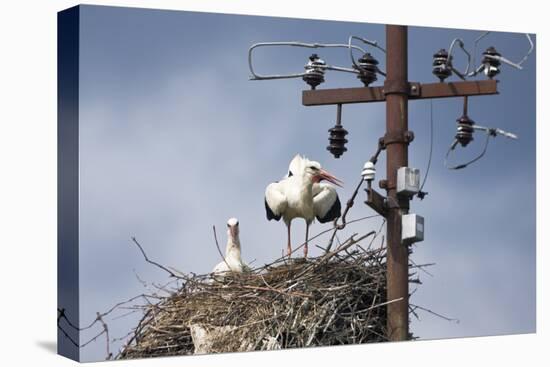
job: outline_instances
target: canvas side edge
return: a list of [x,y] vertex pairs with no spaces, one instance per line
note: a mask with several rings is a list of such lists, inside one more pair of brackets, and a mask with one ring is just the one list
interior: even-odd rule
[[76,361],[80,360],[79,311],[79,151],[79,43],[80,7],[76,6],[59,12],[57,19],[58,30],[57,35],[57,67],[58,99],[57,164],[58,168],[57,177],[58,232],[57,251],[57,301],[58,305],[57,330],[57,352],[61,355]]

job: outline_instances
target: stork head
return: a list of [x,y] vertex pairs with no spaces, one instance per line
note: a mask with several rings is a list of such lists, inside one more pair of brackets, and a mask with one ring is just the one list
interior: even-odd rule
[[323,180],[330,182],[340,187],[342,187],[343,182],[327,171],[322,168],[319,162],[310,160],[305,157],[298,155],[296,155],[290,163],[289,168],[288,177],[295,175],[299,175],[305,180],[312,183],[317,183]]
[[237,218],[230,218],[227,223],[227,228],[228,228],[227,232],[228,238],[234,241],[235,242],[239,242],[239,222]]

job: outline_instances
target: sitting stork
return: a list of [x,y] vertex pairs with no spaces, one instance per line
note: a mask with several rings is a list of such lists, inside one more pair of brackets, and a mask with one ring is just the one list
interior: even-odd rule
[[230,218],[227,223],[227,235],[228,237],[225,256],[223,261],[217,264],[212,271],[217,278],[222,278],[229,272],[241,273],[246,270],[248,270],[248,268],[243,262],[241,258],[241,248],[239,236],[239,221],[235,218]]
[[291,257],[291,221],[298,216],[306,221],[306,237],[304,247],[304,258],[308,253],[308,238],[309,226],[316,217],[323,224],[341,216],[341,204],[334,186],[319,181],[325,180],[341,187],[342,182],[334,176],[321,168],[320,164],[315,161],[311,161],[297,154],[290,163],[288,173],[281,181],[273,183],[267,186],[265,194],[265,201],[266,215],[268,220],[274,219],[278,221],[282,217],[287,227],[287,255]]

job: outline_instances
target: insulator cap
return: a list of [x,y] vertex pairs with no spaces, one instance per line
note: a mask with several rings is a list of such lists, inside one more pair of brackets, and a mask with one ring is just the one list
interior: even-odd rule
[[361,80],[366,87],[373,82],[377,80],[377,74],[378,69],[377,65],[380,63],[369,53],[365,53],[357,62],[358,67],[354,65],[353,68],[359,71],[357,78]]
[[343,153],[347,151],[345,144],[349,141],[345,137],[348,133],[348,131],[344,129],[341,125],[335,125],[334,127],[328,130],[330,134],[329,135],[329,144],[326,149],[333,154],[335,158],[339,158]]
[[324,60],[320,59],[317,54],[312,54],[309,58],[308,63],[304,66],[306,75],[305,74],[302,78],[311,88],[313,90],[319,85],[325,81],[324,77],[325,71],[324,67],[326,64]]
[[500,68],[499,68],[501,64],[499,60],[492,57],[498,57],[502,55],[492,46],[486,50],[483,54],[482,62],[485,67],[484,70],[485,75],[491,79],[500,73]]
[[473,126],[475,122],[469,118],[469,117],[465,115],[456,120],[458,124],[457,128],[457,132],[455,136],[456,140],[464,147],[468,145],[472,141],[474,140],[473,136],[474,130]]
[[452,74],[452,58],[445,49],[441,49],[433,55],[433,67],[432,72],[435,76],[439,78],[441,82],[442,82]]
[[376,170],[373,162],[369,160],[365,164],[361,173],[362,177],[363,177],[364,181],[373,181],[375,178]]

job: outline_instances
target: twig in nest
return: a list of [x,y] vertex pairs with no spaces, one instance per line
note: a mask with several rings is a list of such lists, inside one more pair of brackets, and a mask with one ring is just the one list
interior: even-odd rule
[[[112,355],[109,344],[110,344],[108,326],[101,317],[111,312],[123,303],[119,303],[109,311],[102,314],[98,312],[95,320],[89,325],[85,327],[81,328],[76,326],[67,318],[66,314],[65,309],[58,309],[58,313],[57,324],[58,328],[69,341],[78,348],[82,348],[97,340],[101,336],[104,334],[106,335],[106,345],[107,355],[106,360],[111,359]],[[75,341],[61,325],[61,320],[64,319],[68,325],[79,333],[92,327],[98,322],[102,324],[102,331],[97,334],[82,344]],[[136,297],[132,298],[135,299]]]
[[145,260],[149,263],[156,266],[170,274],[171,277],[173,277],[185,280],[185,278],[180,276],[179,276],[172,271],[166,267],[156,262],[149,259],[146,254],[144,250],[140,244],[136,239],[135,237],[132,237],[132,241],[137,245],[141,252]]
[[371,236],[376,234],[376,231],[372,231],[356,239],[354,238],[357,234],[352,235],[351,237],[334,251],[326,254],[327,255],[324,255],[320,263],[326,262],[327,261],[338,253],[342,251],[344,251],[348,248],[360,242],[367,237]]
[[112,354],[110,351],[109,342],[110,344],[109,336],[109,332],[107,324],[104,321],[100,313],[98,311],[97,314],[97,319],[101,324],[103,328],[104,332],[106,336],[106,349],[107,355],[106,360],[108,360],[112,358]]
[[329,241],[328,245],[325,250],[326,252],[330,251],[334,241],[337,231],[345,228],[347,224],[346,220],[347,214],[351,208],[354,204],[354,201],[358,193],[358,192],[364,181],[362,177],[361,177],[360,181],[357,186],[350,199],[346,202],[346,207],[340,219],[341,219],[342,223],[338,225],[338,218],[335,219],[334,224],[334,231],[330,240]]
[[[279,263],[283,262],[287,262],[288,258],[288,255],[284,253],[284,250],[281,251],[281,256],[275,260],[268,264],[265,264],[264,267],[272,266]],[[314,240],[323,235],[327,233],[337,229],[336,225],[318,233],[312,237],[308,238],[308,243],[310,243]],[[351,220],[346,223],[348,225],[354,223],[360,222],[371,218],[380,217],[379,214],[372,215],[366,216]],[[298,246],[294,247],[290,254],[292,254],[297,251],[305,245],[305,241]],[[262,270],[259,268],[251,271],[253,272],[257,270]],[[323,248],[327,253],[326,248]]]
[[427,312],[433,315],[441,318],[445,320],[450,322],[454,322],[458,324],[461,321],[458,319],[454,318],[450,318],[442,315],[431,310],[417,305],[411,304],[409,305],[415,309],[413,310],[419,309],[423,311]]
[[217,238],[217,234],[216,230],[215,225],[212,226],[213,230],[213,233],[215,241],[216,246],[219,254],[223,261],[226,265],[228,269],[230,269],[229,265],[226,260],[225,257],[222,252]]
[[424,268],[428,266],[432,266],[436,264],[435,263],[421,264],[420,265],[416,264],[413,260],[409,258],[410,263],[411,261],[412,266],[409,267],[412,268],[417,268],[419,269],[431,277],[434,277],[434,275],[426,270]]

